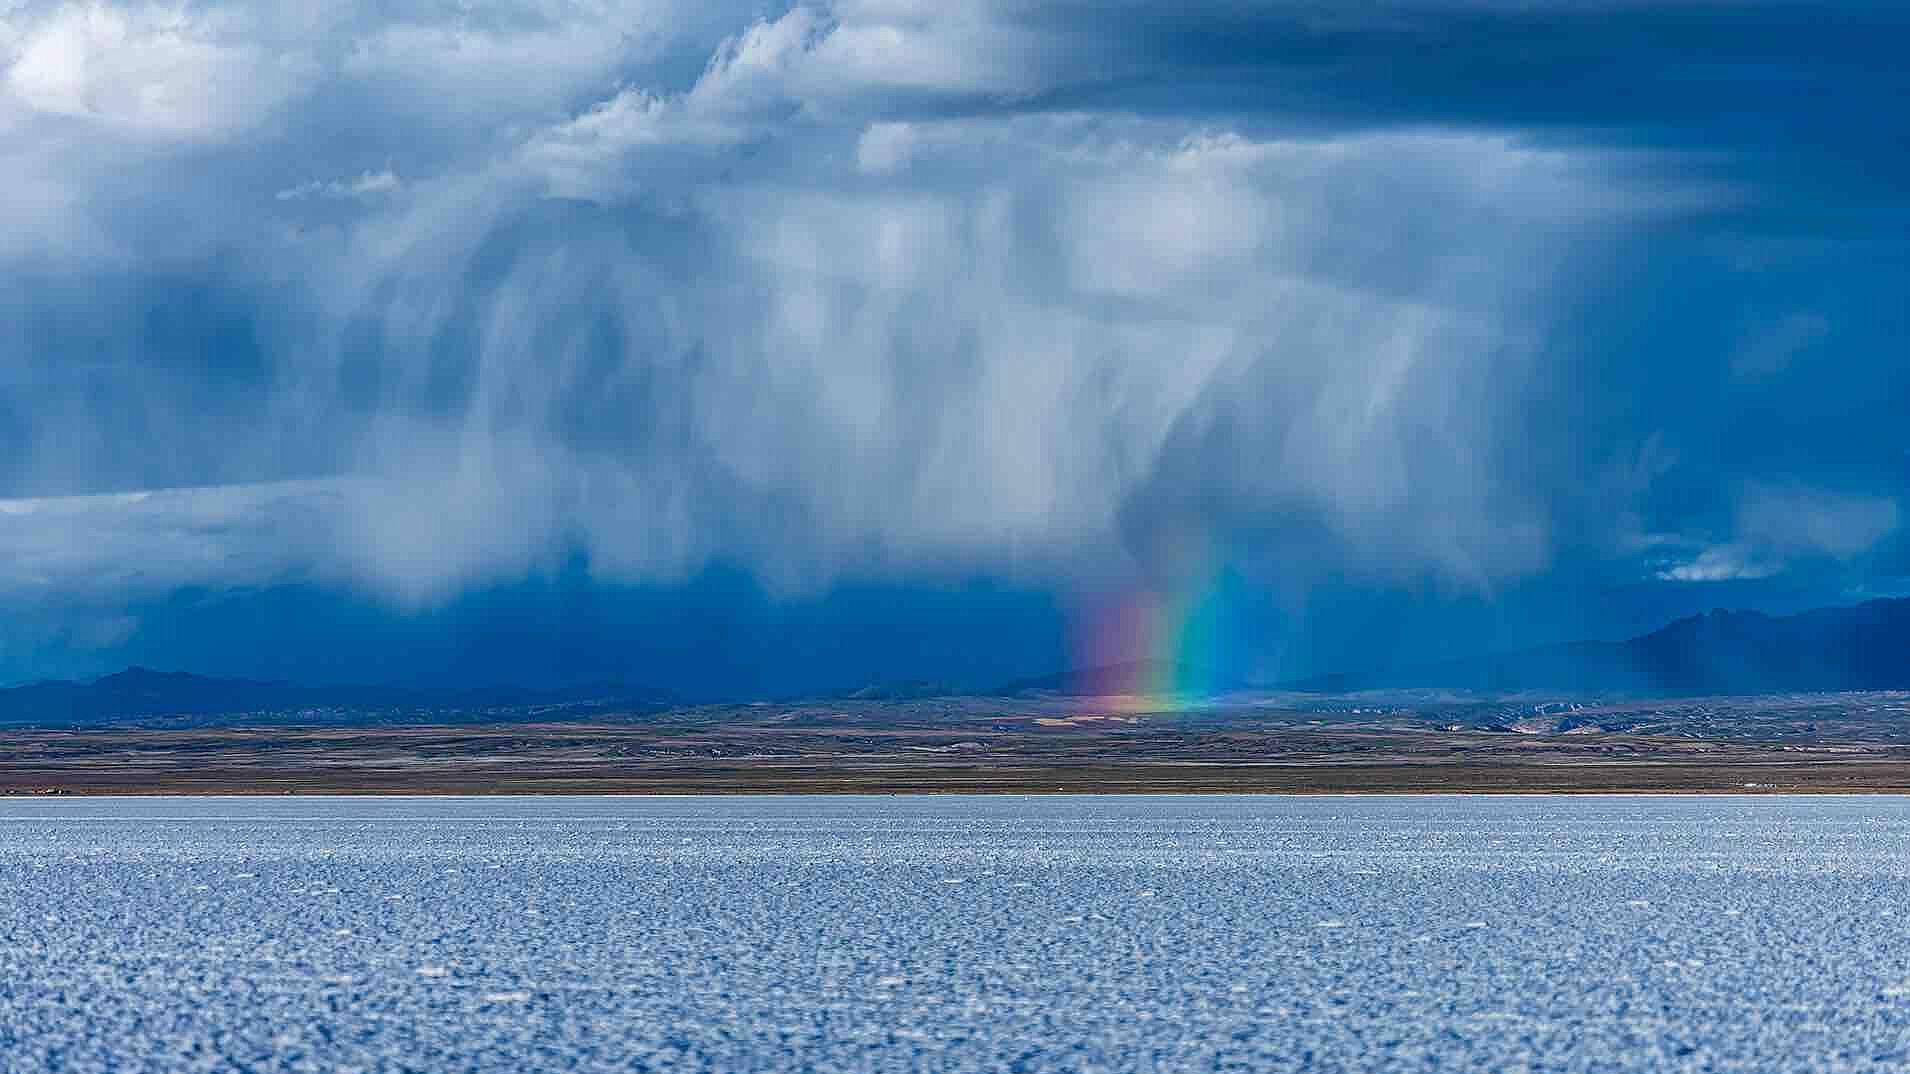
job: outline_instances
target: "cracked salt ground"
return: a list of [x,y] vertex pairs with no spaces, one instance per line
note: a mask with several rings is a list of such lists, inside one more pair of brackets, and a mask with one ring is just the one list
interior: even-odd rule
[[1200,1070],[1895,1071],[1910,1066],[1910,939],[1893,925],[1910,892],[1910,800],[1891,798],[934,798],[844,799],[73,799],[0,801],[0,1071],[615,1071]]

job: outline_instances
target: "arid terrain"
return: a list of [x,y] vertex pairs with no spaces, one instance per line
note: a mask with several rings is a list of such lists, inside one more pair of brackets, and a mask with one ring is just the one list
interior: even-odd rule
[[160,793],[917,792],[1189,792],[1910,791],[1910,694],[1874,693],[1609,702],[1398,694],[1336,697],[1240,696],[1173,711],[1147,711],[1134,699],[1037,697],[860,700],[698,707],[549,723],[527,713],[512,721],[357,725],[168,726],[161,718],[92,729],[11,729],[0,743],[0,794]]

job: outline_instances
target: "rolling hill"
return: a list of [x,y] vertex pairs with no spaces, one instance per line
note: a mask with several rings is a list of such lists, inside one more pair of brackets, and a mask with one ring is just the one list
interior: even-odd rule
[[50,680],[0,690],[0,726],[81,726],[131,722],[189,724],[255,718],[265,722],[282,722],[294,716],[314,722],[349,724],[486,719],[519,719],[582,715],[612,709],[624,712],[658,709],[672,700],[663,692],[610,683],[548,691],[508,687],[441,689],[364,686],[302,686],[286,683],[212,677],[134,667],[90,681]]
[[1676,694],[1727,694],[1910,689],[1910,599],[1884,599],[1853,606],[1820,609],[1779,618],[1756,612],[1716,610],[1676,621],[1659,630],[1621,642],[1581,641],[1390,670],[1328,675],[1286,684],[1285,688],[1325,694],[1396,688],[1443,688],[1490,692],[1554,690],[1582,693]]

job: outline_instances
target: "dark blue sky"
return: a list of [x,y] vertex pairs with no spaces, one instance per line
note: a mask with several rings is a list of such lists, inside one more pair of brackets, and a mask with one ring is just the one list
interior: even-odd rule
[[129,663],[318,681],[556,682],[615,677],[710,695],[778,693],[904,677],[985,683],[1101,656],[1181,655],[1266,680],[1584,636],[1623,636],[1717,604],[1783,610],[1910,592],[1910,313],[1909,10],[1898,4],[1433,1],[1377,4],[637,3],[79,5],[27,2],[0,19],[0,681],[104,671]]

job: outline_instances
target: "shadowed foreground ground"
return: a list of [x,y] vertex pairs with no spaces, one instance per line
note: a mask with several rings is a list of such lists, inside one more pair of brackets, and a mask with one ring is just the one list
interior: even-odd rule
[[1297,793],[1470,792],[1910,792],[1910,745],[1724,742],[1642,736],[1552,736],[1397,730],[1261,730],[1172,728],[1058,733],[984,730],[496,725],[409,728],[14,731],[0,743],[0,794],[242,793],[867,793],[1242,792]]

